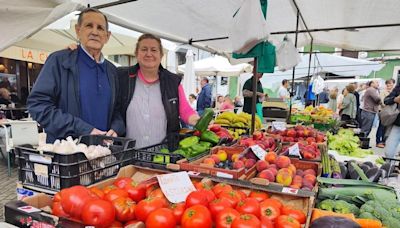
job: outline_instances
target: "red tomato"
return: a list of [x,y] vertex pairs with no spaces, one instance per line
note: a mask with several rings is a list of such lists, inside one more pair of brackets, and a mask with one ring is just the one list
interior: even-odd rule
[[205,228],[211,228],[212,226],[212,222],[211,215],[209,211],[205,206],[201,205],[196,205],[186,209],[182,217],[181,223],[181,227],[184,228],[200,228],[198,227]]
[[237,191],[239,194],[242,200],[247,198],[249,196],[245,195],[247,194],[245,193],[241,190],[237,190]]
[[194,185],[197,190],[204,189],[210,190],[211,189],[212,191],[212,186],[209,185],[209,184],[201,182],[195,182]]
[[146,198],[138,203],[136,206],[135,213],[136,218],[141,221],[145,222],[149,214],[157,209],[165,207],[165,202],[160,198]]
[[266,201],[261,202],[260,205],[260,210],[261,216],[265,216],[266,217],[272,221],[274,221],[279,215],[280,217],[280,210],[277,205],[272,204],[265,200]]
[[275,227],[278,228],[300,228],[301,226],[299,222],[295,219],[289,216],[285,215],[282,215],[278,217],[275,222]]
[[88,189],[93,193],[98,197],[100,198],[98,199],[104,199],[105,193],[100,189],[96,187],[92,187]]
[[150,184],[152,185],[148,185],[146,188],[146,197],[148,197],[152,191],[158,189],[159,187],[159,185],[157,184]]
[[221,192],[225,191],[229,191],[233,189],[232,188],[230,185],[223,183],[219,183],[212,188],[212,189],[215,194],[216,195],[218,196]]
[[123,228],[123,224],[122,223],[118,221],[114,221],[110,226],[110,228]]
[[74,187],[64,189],[60,191],[61,199],[61,205],[64,211],[72,217],[79,220],[81,217],[84,205],[89,201],[93,199],[93,196],[91,192],[85,187],[81,186],[77,185],[79,186],[72,186]]
[[129,197],[128,193],[125,190],[117,188],[118,189],[114,189],[110,191],[105,195],[104,199],[110,202],[111,202],[116,199],[120,197]]
[[261,216],[261,228],[274,228],[274,224],[271,220],[264,216]]
[[126,187],[124,186],[130,185],[134,181],[129,177],[119,177],[121,178],[117,178],[114,182],[113,185],[115,185],[117,187],[122,189]]
[[269,198],[263,201],[263,202],[268,205],[275,205],[280,211],[283,206],[283,204],[278,200],[274,198]]
[[304,224],[306,221],[306,216],[302,211],[298,210],[290,209],[291,208],[287,209],[286,208],[285,212],[282,213],[285,215],[287,215],[291,217],[296,219],[300,224]]
[[242,200],[237,204],[236,209],[239,213],[244,214],[252,214],[258,217],[260,217],[260,205],[258,201],[256,199],[252,198],[248,198],[243,200]]
[[126,186],[125,186],[124,190],[126,190],[127,191],[130,198],[136,202],[138,202],[143,199],[146,198],[146,189],[144,185],[136,185],[133,181],[132,183]]
[[202,190],[197,190],[205,194],[207,198],[208,202],[210,202],[216,198],[215,194],[214,193],[211,189],[200,189]]
[[111,186],[107,186],[104,188],[103,189],[104,194],[108,194],[111,190],[117,189],[117,187],[113,185],[109,185]]
[[58,192],[54,195],[53,200],[53,202],[60,202],[61,200],[61,194],[62,193]]
[[225,198],[220,198],[222,199],[216,199],[210,202],[208,207],[213,218],[215,218],[217,214],[226,208],[230,208],[232,207],[230,202],[229,200]]
[[203,205],[207,207],[208,205],[208,201],[207,197],[204,192],[200,191],[193,191],[187,196],[185,204],[186,208],[188,208],[195,205]]
[[53,202],[52,207],[52,214],[59,217],[64,217],[68,218],[69,216],[63,209],[60,202]]
[[249,198],[254,198],[258,201],[261,202],[268,198],[269,198],[269,196],[266,192],[260,191],[254,190],[256,191],[251,191],[250,195],[249,193]]
[[243,214],[236,218],[235,218],[233,222],[232,223],[231,228],[256,228],[261,227],[261,223],[260,221],[255,215],[251,214]]
[[146,227],[149,228],[175,228],[177,224],[174,216],[173,211],[167,208],[160,208],[150,213],[146,220]]
[[150,192],[148,197],[151,198],[159,198],[163,200],[165,205],[165,207],[167,207],[169,203],[161,189],[162,188],[158,188],[156,189],[151,192]]
[[99,227],[111,227],[109,226],[113,223],[115,216],[115,210],[111,202],[104,200],[98,199],[94,199],[96,200],[91,200],[85,204],[85,205],[82,210],[82,220],[85,225],[89,225]]
[[215,216],[215,220],[216,228],[230,228],[232,223],[235,219],[235,218],[240,216],[240,213],[235,210],[236,209],[230,208],[226,208],[221,211]]
[[175,219],[178,225],[179,223],[180,225],[181,219],[182,217],[186,207],[185,208],[185,203],[180,203],[176,204],[171,204],[169,208],[172,210],[175,217]]
[[224,191],[218,194],[218,198],[225,198],[229,200],[232,206],[232,207],[236,207],[237,203],[241,200],[241,197],[237,191],[233,190],[229,190],[231,191]]
[[118,221],[125,222],[135,219],[135,213],[136,203],[128,197],[120,197],[116,199],[112,202],[116,212],[116,218]]

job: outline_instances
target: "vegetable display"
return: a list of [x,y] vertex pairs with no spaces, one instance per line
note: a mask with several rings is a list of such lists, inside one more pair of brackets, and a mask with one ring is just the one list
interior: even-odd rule
[[368,155],[374,154],[373,153],[373,151],[369,149],[361,149],[360,146],[359,141],[360,143],[359,137],[355,136],[353,131],[348,129],[339,129],[338,134],[334,135],[333,134],[329,132],[328,133],[327,132],[329,149],[335,150],[341,155],[356,157],[362,158]]

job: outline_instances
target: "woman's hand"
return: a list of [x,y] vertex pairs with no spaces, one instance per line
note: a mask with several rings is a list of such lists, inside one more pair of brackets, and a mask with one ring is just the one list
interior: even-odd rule
[[78,45],[74,43],[72,43],[68,45],[67,48],[67,49],[72,50],[72,51],[77,49],[78,47]]
[[197,114],[194,114],[190,116],[188,120],[188,124],[194,126],[196,125],[200,118],[201,117]]

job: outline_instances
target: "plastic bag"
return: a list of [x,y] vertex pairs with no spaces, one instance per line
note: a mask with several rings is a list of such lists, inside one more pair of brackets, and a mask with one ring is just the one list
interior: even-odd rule
[[263,14],[259,0],[245,0],[239,10],[237,11],[232,20],[229,35],[230,39],[232,43],[232,48],[233,52],[240,54],[248,53],[252,48],[256,45],[262,41],[267,40],[269,34],[267,30],[267,24]]
[[276,60],[279,70],[284,71],[288,70],[296,66],[301,60],[301,58],[296,47],[294,45],[288,38],[285,38],[279,46],[276,51]]
[[320,94],[323,90],[325,86],[324,81],[319,75],[318,75],[316,79],[313,82],[312,92],[315,94]]

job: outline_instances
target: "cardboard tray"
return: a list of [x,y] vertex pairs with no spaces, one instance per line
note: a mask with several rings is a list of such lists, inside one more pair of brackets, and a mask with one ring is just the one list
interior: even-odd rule
[[[25,221],[42,225],[39,227],[57,227],[80,228],[84,228],[85,225],[65,218],[61,218],[51,215],[49,211],[52,201],[51,197],[40,192],[39,194],[26,198],[21,201],[14,201],[8,202],[5,206],[5,222],[21,227],[28,227]],[[212,183],[216,184],[222,182],[232,185],[235,189],[239,189],[248,194],[251,190],[269,191],[271,198],[277,198],[283,202],[284,204],[303,211],[307,216],[307,221],[304,227],[308,227],[310,222],[312,210],[315,203],[315,198],[313,194],[300,194],[301,190],[296,194],[288,192],[283,192],[278,188],[275,189],[268,186],[255,185],[247,181],[228,179],[213,177],[208,178],[201,174],[188,173],[191,174],[191,179],[197,179],[202,182]],[[148,181],[151,183],[156,175],[165,173],[165,171],[155,170],[130,165],[125,167],[121,168],[117,176],[92,185],[101,188],[110,185],[119,177],[130,177],[137,182]],[[38,210],[34,212],[29,212],[23,209],[23,207],[33,209],[41,208],[44,210]],[[132,227],[144,227],[144,224],[140,224]],[[20,222],[25,222],[25,225]]]

